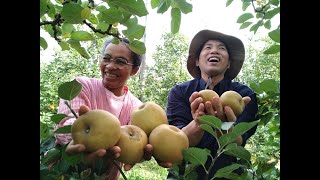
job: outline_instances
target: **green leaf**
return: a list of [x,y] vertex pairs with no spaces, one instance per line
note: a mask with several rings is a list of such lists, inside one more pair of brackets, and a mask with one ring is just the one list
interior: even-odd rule
[[91,13],[91,9],[87,7],[85,7],[81,12],[81,18],[84,19],[88,19],[90,17]]
[[149,13],[148,12],[145,6],[145,4],[143,0],[129,0],[131,1],[125,0],[110,0],[108,1],[122,8],[126,11],[132,14],[134,14],[140,17],[145,16]]
[[191,4],[187,2],[185,1],[187,0],[175,0],[175,2],[180,10],[181,11],[180,13],[181,15],[181,12],[185,14],[192,12],[192,4]]
[[250,152],[243,147],[236,144],[236,143],[232,143],[228,145],[227,145],[224,151],[226,153],[224,154],[230,155],[236,157],[238,157],[247,161],[250,162],[251,158],[251,156]]
[[260,121],[254,121],[249,123],[247,122],[242,122],[237,124],[233,129],[233,131],[226,134],[224,134],[221,136],[220,136],[219,140],[221,147],[223,147],[228,144],[232,143],[237,139],[235,138],[243,134],[249,130],[259,122]]
[[263,80],[260,84],[260,89],[267,93],[272,92],[279,92],[279,86],[278,82],[273,79],[267,79]]
[[277,161],[273,161],[269,162],[265,162],[258,165],[257,171],[257,175],[261,175],[265,172],[266,172],[271,169],[274,168],[277,163]]
[[66,50],[70,50],[70,48],[68,44],[64,41],[61,41],[57,43],[60,45],[62,51]]
[[204,115],[197,118],[202,122],[211,126],[212,127],[219,129],[221,129],[222,123],[220,119],[212,115]]
[[176,8],[172,8],[171,11],[171,33],[175,34],[175,33],[179,32],[179,30],[181,22],[181,13],[180,9]]
[[252,22],[247,22],[249,21],[245,22],[240,26],[240,30],[241,29],[247,28],[250,24],[251,26]]
[[47,3],[47,14],[50,18],[54,19],[56,17],[54,17],[56,13],[56,11],[55,6],[51,3],[52,2],[48,0]]
[[237,136],[244,134],[246,132],[256,125],[257,125],[259,121],[254,121],[252,122],[243,122],[239,123],[235,126],[234,127],[232,133],[233,133]]
[[227,0],[226,5],[227,8],[233,1],[234,0]]
[[208,156],[210,155],[210,151],[208,149],[204,149],[193,147],[192,147],[182,150],[182,152],[184,159],[194,165],[204,165],[207,160]]
[[270,29],[271,27],[271,22],[272,21],[268,20],[264,23],[264,27],[267,29]]
[[87,59],[90,59],[90,56],[85,48],[81,47],[81,45],[79,41],[78,40],[70,39],[67,41],[69,43],[71,47],[77,51],[81,56]]
[[109,24],[113,24],[119,22],[121,22],[123,19],[122,12],[119,10],[113,7],[112,7],[108,9],[107,10],[104,6],[103,8],[98,8],[96,9],[100,12],[97,16],[99,22],[104,22]]
[[54,131],[54,133],[64,134],[69,133],[71,133],[71,126],[73,125],[67,125],[62,127],[61,127]]
[[157,11],[157,13],[162,14],[167,11],[170,6],[171,5],[166,2],[167,1],[162,1],[158,6]]
[[65,114],[55,114],[51,116],[51,121],[55,123],[56,124],[57,124],[64,118],[68,116]]
[[242,6],[242,10],[245,11],[246,11],[247,7],[251,5],[251,2],[243,2]]
[[280,45],[274,45],[270,47],[262,53],[266,54],[275,54],[280,52]]
[[82,41],[89,41],[94,40],[94,39],[93,35],[86,31],[75,31],[77,32],[72,32],[71,34],[71,38],[75,40]]
[[123,30],[122,32],[127,38],[136,39],[141,39],[143,36],[145,31],[145,27],[140,25],[138,25],[133,28],[128,28],[127,30]]
[[265,19],[270,19],[274,17],[276,15],[280,13],[280,7],[276,8],[275,8],[271,10],[266,12],[265,17]]
[[57,148],[53,148],[49,150],[48,150],[42,161],[42,164],[48,165],[50,163],[54,161],[59,159],[60,157],[60,150],[57,149]]
[[53,136],[49,138],[44,141],[45,142],[40,143],[40,154],[45,153],[43,152],[49,149],[52,149],[55,145],[55,139],[56,141],[55,136],[54,138]]
[[269,37],[274,41],[278,43],[280,43],[280,29],[276,29],[268,33]]
[[199,127],[203,129],[209,133],[216,138],[217,138],[217,134],[216,133],[211,126],[210,126],[206,124],[201,124]]
[[270,4],[275,5],[273,6],[278,6],[280,2],[280,0],[269,0]]
[[263,22],[264,21],[260,20],[250,28],[250,31],[254,31],[254,35],[256,33],[258,29],[263,23]]
[[218,170],[217,171],[214,176],[214,177],[218,177],[223,178],[223,177],[227,178],[233,171],[243,166],[244,165],[237,164],[233,164],[222,168]]
[[44,15],[46,13],[47,7],[47,0],[40,0],[40,17]]
[[75,29],[73,25],[69,23],[63,23],[62,26],[61,30],[62,28],[62,34],[70,33],[74,31]]
[[122,24],[126,26],[127,26],[127,30],[123,30],[122,33],[127,37],[133,39],[141,39],[143,36],[145,31],[145,27],[138,24],[138,20],[137,17],[132,17],[134,18],[129,19],[124,23]]
[[81,15],[81,13],[83,9],[80,5],[71,1],[71,2],[68,3],[64,5],[62,10],[61,13],[62,18],[66,21],[65,22],[73,24],[77,24],[82,23],[83,19],[84,20]]
[[187,175],[184,180],[193,180],[198,179],[197,176],[198,176],[195,170],[199,165],[196,165],[188,163],[185,168],[185,173],[183,174],[187,174]]
[[58,87],[58,96],[63,99],[66,100],[72,100],[74,98],[81,92],[82,88],[82,84],[80,83],[75,79],[69,82],[66,82],[62,84]]
[[259,12],[256,13],[256,18],[262,18],[264,14]]
[[241,15],[240,15],[237,20],[236,22],[239,23],[243,23],[249,19],[250,19],[254,17],[251,13],[245,13]]
[[138,40],[135,40],[131,41],[128,45],[128,47],[134,52],[140,55],[143,54],[145,54],[146,50],[145,45],[144,43]]
[[[101,22],[97,24],[96,29],[100,30],[104,32],[106,32],[109,26],[109,24],[104,22]],[[99,37],[102,38],[108,36],[108,34],[102,34],[98,32],[94,33]]]
[[43,37],[40,37],[40,45],[43,49],[43,50],[47,49],[48,45],[46,41]]
[[92,24],[98,24],[99,21],[98,21],[97,17],[93,14],[91,13],[88,19]]
[[160,1],[160,0],[151,0],[151,6],[153,10],[155,8],[159,5]]

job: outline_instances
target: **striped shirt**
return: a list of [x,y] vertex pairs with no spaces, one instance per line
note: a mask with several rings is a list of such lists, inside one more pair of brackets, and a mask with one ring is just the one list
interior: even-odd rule
[[[129,91],[127,86],[124,86],[124,95],[120,96],[116,96],[110,91],[103,86],[102,79],[83,77],[77,77],[76,80],[82,84],[82,89],[78,96],[71,100],[70,104],[73,110],[77,113],[81,105],[85,105],[92,109],[102,109],[108,111],[114,115],[120,120],[120,124],[123,125],[129,124],[130,120],[130,114],[134,108],[142,104],[142,102],[137,98]],[[56,134],[56,144],[60,144],[63,145],[68,143],[72,140],[71,134]],[[72,116],[71,112],[68,107],[64,104],[64,100],[61,98],[58,110],[58,114],[66,114]],[[71,125],[75,121],[75,117],[67,117],[62,120],[57,126],[57,128],[67,125]],[[108,174],[109,177],[106,179],[110,179],[114,180],[119,178],[120,173],[116,167],[113,167]]]

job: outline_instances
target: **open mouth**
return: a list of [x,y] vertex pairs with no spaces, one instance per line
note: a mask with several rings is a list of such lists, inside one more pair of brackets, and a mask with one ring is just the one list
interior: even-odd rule
[[215,57],[211,57],[210,59],[209,57],[209,62],[219,62],[221,60],[219,58]]

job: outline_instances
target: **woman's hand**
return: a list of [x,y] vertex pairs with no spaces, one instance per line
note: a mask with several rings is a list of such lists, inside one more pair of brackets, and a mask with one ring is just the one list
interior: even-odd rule
[[115,159],[119,157],[120,155],[121,150],[119,146],[114,146],[107,150],[103,149],[99,149],[93,152],[87,152],[85,146],[82,144],[74,144],[74,143],[73,139],[68,145],[66,148],[66,153],[71,155],[83,153],[84,155],[83,160],[82,158],[83,163],[89,165],[94,166],[95,163],[98,159],[106,157],[109,159]]

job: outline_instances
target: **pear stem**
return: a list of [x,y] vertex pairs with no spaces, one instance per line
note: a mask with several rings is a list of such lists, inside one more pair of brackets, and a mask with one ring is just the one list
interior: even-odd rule
[[64,101],[64,102],[70,110],[75,117],[78,118],[78,117],[74,110],[73,110],[68,102],[69,101]]
[[119,164],[114,160],[112,160],[112,161],[117,168],[120,172],[122,176],[124,179],[124,180],[128,180],[127,179]]

